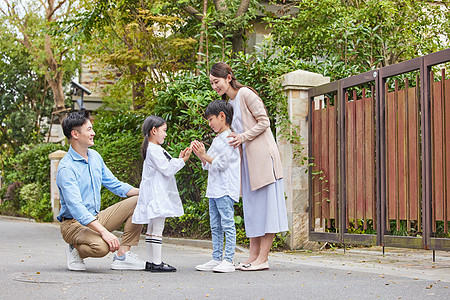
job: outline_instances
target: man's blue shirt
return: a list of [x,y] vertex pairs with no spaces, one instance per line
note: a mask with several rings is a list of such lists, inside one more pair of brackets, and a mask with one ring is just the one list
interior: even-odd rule
[[88,149],[88,162],[70,146],[68,152],[59,163],[56,180],[60,195],[61,209],[57,218],[60,222],[63,218],[74,218],[81,224],[85,226],[95,220],[95,216],[99,213],[101,202],[100,190],[102,185],[118,196],[125,197],[132,187],[131,185],[119,181],[105,165],[102,158],[99,153],[92,149]]

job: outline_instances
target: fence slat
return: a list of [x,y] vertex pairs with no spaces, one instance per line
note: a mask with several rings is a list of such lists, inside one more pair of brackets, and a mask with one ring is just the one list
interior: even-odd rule
[[443,184],[443,140],[442,138],[443,132],[442,128],[443,126],[441,96],[441,82],[434,82],[432,85],[432,106],[434,118],[433,117],[432,121],[434,125],[433,129],[434,137],[434,145],[433,149],[434,163],[433,169],[434,173],[433,192],[434,190],[434,205],[433,207],[435,219],[433,222],[435,227],[435,221],[439,221],[443,220],[443,211],[444,207],[443,202],[443,197],[444,197],[442,188]]
[[389,220],[396,219],[397,213],[397,208],[395,200],[396,194],[397,184],[397,176],[396,171],[397,159],[396,161],[397,153],[397,149],[395,141],[396,139],[396,114],[394,96],[393,92],[387,94],[386,116],[387,126],[387,142],[386,152],[387,166],[386,164],[387,172],[386,184],[387,188],[387,214],[388,218],[386,221],[389,227]]
[[[328,125],[329,124],[328,119],[329,119],[328,114],[328,107],[326,107],[321,110],[322,111],[321,116],[322,133],[321,138],[322,138],[321,145],[321,166],[322,166],[321,170],[323,171],[321,183],[321,192],[320,203],[322,211],[322,215],[323,221],[327,220],[327,227],[330,227],[329,209],[328,196],[328,184],[327,180],[329,179],[329,155],[328,148],[329,150],[328,140],[329,136]],[[325,224],[322,225],[325,227]]]
[[448,149],[447,148],[447,140],[446,136],[447,132],[446,123],[446,114],[447,110],[445,94],[445,69],[441,69],[441,74],[442,78],[440,83],[441,89],[442,116],[442,120],[443,124],[442,123],[443,136],[442,134],[443,142],[443,150],[442,148],[443,156],[443,184],[442,188],[443,198],[443,209],[444,233],[448,233],[447,212],[447,197],[446,193],[447,185],[447,175],[448,177],[447,168],[447,162],[446,158]]
[[365,153],[364,161],[365,169],[364,175],[365,181],[365,203],[366,219],[370,219],[374,220],[375,210],[374,212],[375,202],[375,193],[374,195],[375,187],[375,118],[374,113],[373,92],[372,97],[366,98],[362,100],[364,102],[365,120],[364,127],[365,143],[364,147],[365,149],[364,153]]
[[364,180],[365,182],[364,173],[364,166],[363,162],[364,154],[364,108],[362,100],[356,100],[355,103],[356,143],[356,158],[356,177],[356,219],[364,219],[364,188]]
[[[446,205],[446,212],[447,212],[444,225],[446,225],[445,232],[446,234],[448,231],[448,223],[450,220],[450,136],[449,138],[450,132],[450,119],[448,116],[445,120],[446,136],[445,134],[446,150],[446,193],[445,197]],[[446,79],[444,87],[444,92],[443,94],[445,98],[445,111],[447,115],[450,111],[450,79]]]
[[355,157],[354,153],[356,148],[355,137],[355,101],[349,102],[347,100],[347,116],[348,120],[346,124],[348,125],[347,130],[347,150],[346,148],[347,156],[347,219],[348,227],[350,219],[355,219],[356,212],[355,201],[356,203],[355,194],[356,188],[355,183],[356,177],[355,166]]
[[418,120],[419,115],[418,108],[419,99],[417,99],[417,87],[408,89],[408,138],[409,144],[408,148],[409,150],[408,163],[409,177],[408,181],[409,209],[409,216],[410,220],[419,220],[420,216],[419,204],[419,198],[420,184],[419,186],[420,172],[419,165],[420,159],[419,157]]
[[[313,163],[314,161],[313,173],[318,172],[320,167],[320,138],[321,134],[320,121],[320,110],[314,110],[313,113],[313,130],[312,128],[313,134]],[[313,175],[313,196],[314,202],[313,209],[314,215],[313,213],[314,218],[320,218],[320,208],[318,204],[319,202],[319,183],[320,183],[318,175]],[[315,228],[315,221],[313,225]]]
[[407,157],[406,136],[407,138],[406,129],[406,107],[405,90],[399,90],[397,94],[398,96],[398,112],[397,110],[398,118],[398,171],[398,185],[398,210],[399,208],[398,216],[399,220],[406,220],[406,206],[407,197],[406,193],[407,183],[407,170],[406,161]]
[[337,146],[337,124],[336,120],[337,114],[336,106],[330,106],[329,109],[329,165],[329,189],[330,211],[330,218],[335,220],[336,225],[338,217],[337,203],[338,205],[337,199],[338,199],[337,195],[338,191],[337,182],[338,177],[337,168],[338,155]]

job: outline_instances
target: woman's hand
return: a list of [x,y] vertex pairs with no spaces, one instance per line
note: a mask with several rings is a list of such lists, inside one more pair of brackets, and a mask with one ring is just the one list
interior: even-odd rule
[[229,141],[229,145],[230,145],[236,148],[237,147],[243,143],[241,135],[236,134],[235,132],[231,132],[227,137],[231,137],[233,138]]

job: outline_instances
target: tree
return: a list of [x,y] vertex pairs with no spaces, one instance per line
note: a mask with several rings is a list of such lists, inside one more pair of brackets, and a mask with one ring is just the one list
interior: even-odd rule
[[[244,50],[244,30],[249,27],[249,22],[256,17],[256,7],[259,1],[249,0],[230,1],[222,0],[213,0],[215,11],[210,10],[211,14],[207,17],[211,20],[211,24],[206,24],[217,28],[222,32],[224,36],[228,36],[233,46],[232,48],[235,53]],[[205,28],[205,20],[207,16],[204,8],[201,13],[198,7],[204,7],[207,1],[194,1],[178,0],[178,4],[193,18],[202,24],[202,29]]]
[[84,10],[80,12],[71,26],[77,31],[79,37],[84,41],[91,58],[113,70],[113,76],[119,80],[118,86],[121,90],[122,95],[127,93],[129,87],[132,91],[133,109],[139,109],[146,105],[151,106],[154,101],[156,91],[159,85],[163,85],[172,78],[177,71],[187,68],[194,59],[194,51],[195,39],[178,35],[177,32],[184,22],[178,16],[169,14],[164,11],[165,1],[135,0],[126,1],[106,0],[98,0],[96,1],[84,1],[83,6]]
[[340,1],[328,0],[306,0],[297,2],[298,12],[294,17],[285,16],[279,19],[269,19],[273,28],[273,33],[276,43],[280,45],[297,45],[295,49],[296,55],[300,58],[310,60],[314,59],[332,61],[339,70],[325,75],[330,75],[334,78],[341,78],[403,61],[422,55],[441,50],[446,47],[445,38],[448,42],[448,7],[433,4],[428,1],[406,0],[396,0],[392,1],[382,0],[344,0]]
[[5,6],[0,7],[0,11],[3,15],[7,25],[2,34],[14,36],[16,40],[21,43],[33,58],[36,73],[44,75],[47,82],[52,91],[55,106],[55,110],[59,111],[65,109],[65,98],[63,86],[66,72],[73,73],[78,66],[78,61],[77,46],[68,42],[65,36],[59,32],[58,22],[66,21],[76,9],[75,4],[76,0],[40,0],[38,4],[13,0],[4,0]]
[[[43,124],[43,118],[50,116],[53,102],[51,91],[43,75],[37,74],[34,70],[34,57],[29,54],[20,43],[13,38],[7,35],[0,35],[0,42],[0,142],[1,146],[0,160],[3,168],[3,162],[6,157],[10,157],[17,153],[22,145],[34,143],[41,141],[47,129]],[[4,26],[2,22],[0,25],[0,31],[4,31]]]

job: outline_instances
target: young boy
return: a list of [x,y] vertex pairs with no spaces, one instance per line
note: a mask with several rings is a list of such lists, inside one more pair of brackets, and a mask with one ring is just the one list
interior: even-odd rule
[[[223,273],[236,271],[233,262],[233,257],[235,252],[236,240],[236,232],[234,218],[234,203],[239,201],[240,187],[240,156],[239,149],[229,145],[229,138],[228,137],[231,132],[230,128],[233,117],[233,107],[225,101],[221,100],[217,100],[210,103],[206,109],[205,114],[210,126],[217,135],[214,139],[208,151],[206,153],[204,144],[196,140],[192,142],[192,147],[194,152],[202,162],[203,169],[208,170],[208,178],[206,195],[209,199],[209,206],[210,222],[213,246],[212,260],[204,264],[195,266],[198,271],[211,271]],[[225,251],[223,251],[223,238],[225,232]]]

